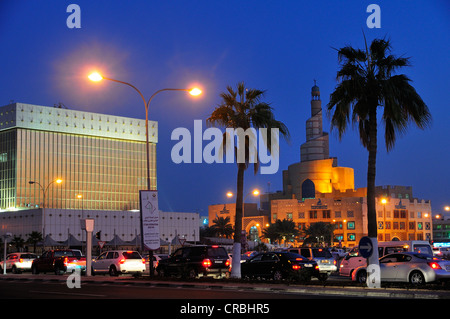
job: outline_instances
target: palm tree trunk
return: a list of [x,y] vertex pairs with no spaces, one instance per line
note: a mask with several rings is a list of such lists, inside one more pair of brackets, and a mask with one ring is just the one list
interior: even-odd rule
[[367,277],[367,286],[370,288],[380,288],[381,286],[378,249],[377,236],[377,223],[376,212],[375,189],[376,166],[377,146],[377,113],[376,115],[377,105],[373,105],[369,111],[369,138],[368,151],[369,153],[367,179],[367,207],[368,229],[368,237],[371,239],[373,248],[372,255],[368,258]]
[[231,277],[234,278],[241,278],[240,260],[241,254],[241,244],[242,228],[243,206],[243,197],[244,181],[245,163],[238,163],[237,186],[236,202],[235,223],[235,227],[233,249]]
[[375,107],[371,107],[369,117],[369,128],[370,126],[369,139],[368,149],[369,155],[368,163],[367,180],[367,196],[368,232],[368,236],[372,238],[377,238],[376,202],[375,204],[375,187],[376,167],[377,145],[377,126],[376,105]]

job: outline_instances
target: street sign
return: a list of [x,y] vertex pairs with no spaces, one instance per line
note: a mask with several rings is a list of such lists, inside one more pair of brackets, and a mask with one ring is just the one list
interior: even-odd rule
[[358,249],[362,257],[367,258],[371,257],[373,253],[373,245],[372,240],[368,237],[362,237],[359,243]]
[[142,237],[143,249],[148,250],[156,250],[160,248],[159,216],[158,202],[158,198],[157,191],[145,190],[140,190],[140,200],[141,222],[141,233]]

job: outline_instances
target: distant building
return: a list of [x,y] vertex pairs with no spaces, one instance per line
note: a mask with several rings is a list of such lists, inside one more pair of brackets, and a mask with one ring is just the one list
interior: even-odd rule
[[[147,174],[145,120],[61,108],[19,103],[13,103],[0,108],[0,235],[9,232],[24,239],[33,231],[44,232],[57,242],[64,242],[70,234],[79,240],[85,240],[80,224],[81,218],[91,218],[95,220],[94,233],[101,232],[101,241],[110,241],[116,236],[125,241],[133,241],[140,233],[139,190],[147,189]],[[163,241],[171,241],[177,234],[188,241],[199,241],[199,218],[197,213],[178,213],[160,212],[160,234]],[[156,189],[156,145],[158,141],[158,126],[156,121],[149,121],[150,163],[151,188]],[[61,184],[51,183],[57,178],[63,179]]]
[[[358,244],[360,238],[367,235],[367,188],[354,188],[354,169],[337,165],[337,158],[329,156],[329,143],[328,134],[322,130],[322,110],[319,87],[315,84],[311,91],[311,116],[306,122],[306,142],[300,146],[300,162],[289,165],[287,170],[283,170],[283,190],[273,193],[261,194],[260,201],[261,209],[259,215],[251,216],[245,215],[243,222],[247,236],[252,232],[252,238],[261,237],[263,228],[277,220],[290,219],[297,225],[299,230],[303,230],[314,223],[321,222],[335,225],[333,244],[350,247]],[[378,241],[399,240],[432,240],[433,236],[432,228],[431,205],[430,201],[420,200],[413,197],[412,186],[376,186],[377,205]],[[302,245],[302,238],[300,242],[290,244]],[[212,209],[210,205],[210,219]],[[319,245],[322,239],[318,239]]]
[[[51,107],[17,103],[0,107],[0,210],[18,210],[45,206],[47,208],[125,211],[139,209],[139,190],[146,189],[146,175],[145,120]],[[156,160],[157,122],[151,121],[149,125],[151,184],[156,189]],[[63,184],[46,187],[57,178],[62,178]],[[46,190],[45,204],[43,188]],[[34,180],[35,184],[28,183]],[[82,198],[77,198],[78,193]]]

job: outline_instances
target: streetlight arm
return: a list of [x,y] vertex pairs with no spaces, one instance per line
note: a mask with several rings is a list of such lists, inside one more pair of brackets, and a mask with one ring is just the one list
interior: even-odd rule
[[163,91],[185,91],[189,92],[191,90],[187,89],[181,89],[167,88],[163,88],[165,89],[161,89],[155,92],[150,98],[146,105],[146,109],[147,108],[149,107],[150,103],[155,96],[159,93]]
[[146,106],[147,109],[148,105],[145,99],[142,93],[133,85],[127,82],[125,82],[109,78],[105,77],[103,77],[103,79],[119,83],[127,85],[131,87],[136,90],[139,94],[143,101]]

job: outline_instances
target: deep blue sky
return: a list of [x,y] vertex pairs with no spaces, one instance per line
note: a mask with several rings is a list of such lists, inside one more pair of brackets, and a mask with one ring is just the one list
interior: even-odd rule
[[[237,168],[235,164],[173,164],[169,154],[176,141],[171,141],[170,134],[176,127],[185,127],[193,131],[194,119],[206,119],[220,101],[219,95],[226,87],[244,81],[248,87],[266,90],[265,100],[273,106],[276,117],[287,125],[291,134],[291,144],[281,143],[280,169],[276,175],[254,175],[251,169],[245,175],[245,190],[249,192],[254,187],[274,191],[282,189],[282,170],[300,160],[300,144],[305,141],[305,122],[310,115],[310,93],[314,78],[320,88],[323,107],[328,103],[330,94],[336,85],[337,55],[334,49],[349,45],[360,48],[364,46],[363,31],[369,42],[378,36],[391,38],[394,54],[410,56],[413,66],[401,70],[413,80],[413,85],[431,110],[433,121],[431,128],[423,131],[411,126],[406,135],[398,139],[393,151],[386,153],[381,139],[377,161],[377,185],[412,185],[415,197],[432,200],[433,212],[442,212],[444,205],[450,205],[449,142],[449,58],[450,4],[447,0],[423,1],[336,0],[332,1],[265,1],[259,0],[223,1],[178,1],[44,0],[38,1],[0,0],[0,105],[6,105],[11,101],[50,106],[60,102],[72,109],[140,118],[145,118],[143,103],[131,88],[111,82],[94,85],[86,80],[87,73],[95,67],[109,77],[133,83],[149,98],[158,89],[170,87],[184,88],[198,82],[205,94],[197,100],[182,93],[160,93],[150,105],[150,118],[159,122],[159,143],[157,149],[158,184],[160,209],[167,211],[196,211],[206,216],[209,204],[231,202],[225,196],[226,191],[235,189]],[[355,168],[355,187],[366,187],[367,153],[360,144],[356,131],[350,129],[340,142],[333,131],[330,135],[330,156],[338,157],[338,165]],[[376,2],[381,8],[381,29],[370,29],[366,26],[367,6]],[[81,6],[81,29],[68,29],[66,8],[71,2]],[[330,132],[330,120],[324,116],[324,130]]]

